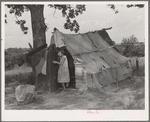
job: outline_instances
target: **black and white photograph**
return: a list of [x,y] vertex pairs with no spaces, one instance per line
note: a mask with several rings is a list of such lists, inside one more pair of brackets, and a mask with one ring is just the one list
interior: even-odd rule
[[28,121],[32,120],[36,121],[65,120],[75,121],[82,120],[108,120],[112,121],[117,120],[121,121],[126,120],[148,120],[149,103],[148,98],[149,94],[148,65],[148,1],[123,1],[117,2],[113,1],[101,2],[79,1],[69,2],[54,2],[50,1],[44,2],[15,2],[1,2],[1,59],[2,64],[1,83],[1,109],[3,121]]

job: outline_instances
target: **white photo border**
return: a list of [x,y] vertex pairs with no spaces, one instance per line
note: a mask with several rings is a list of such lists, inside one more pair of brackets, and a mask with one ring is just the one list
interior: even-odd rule
[[55,4],[59,2],[53,2],[49,1],[51,2],[2,2],[1,5],[1,26],[2,24],[1,33],[2,37],[1,44],[1,65],[2,63],[1,70],[1,98],[1,109],[1,113],[2,121],[56,121],[54,120],[61,121],[67,120],[70,121],[86,121],[84,120],[93,121],[101,121],[99,120],[108,121],[125,121],[123,120],[130,121],[141,121],[148,120],[149,118],[149,76],[149,61],[148,63],[149,55],[149,47],[148,43],[149,39],[148,27],[148,1],[127,1],[129,2],[124,1],[120,1],[118,2],[114,1],[104,2],[106,1],[97,2],[93,1],[87,2],[88,1],[78,2],[67,2],[69,1],[64,2],[60,1],[59,4],[65,4],[69,3],[76,4],[96,4],[94,5],[101,4],[116,4],[121,2],[123,4],[127,3],[136,4],[145,4],[145,110],[98,110],[99,114],[89,114],[88,115],[87,110],[5,110],[4,96],[5,92],[4,93],[5,85],[5,79],[4,58],[4,49],[5,33],[5,29],[4,18],[5,10],[4,5],[7,4],[50,4],[48,3]]

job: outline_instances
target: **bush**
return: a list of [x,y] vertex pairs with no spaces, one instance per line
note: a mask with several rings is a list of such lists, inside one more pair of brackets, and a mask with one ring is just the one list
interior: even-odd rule
[[33,85],[34,84],[34,80],[33,73],[23,73],[25,74],[20,73],[18,77],[18,79],[19,83],[24,84],[29,84]]
[[24,54],[25,53],[29,51],[29,49],[27,48],[10,48],[6,50],[5,51],[5,70],[9,70],[13,69],[16,64],[20,66],[24,63],[28,63],[25,58],[26,58]]
[[13,82],[17,81],[17,75],[6,75],[5,77],[5,81],[6,85],[10,83],[14,83]]
[[21,73],[13,75],[6,75],[5,78],[5,82],[6,86],[11,83],[15,83],[17,80],[19,84],[29,84],[33,85],[35,81],[34,76],[33,78],[33,73],[29,72],[31,73]]
[[137,39],[133,34],[131,37],[127,38],[123,38],[121,45],[125,48],[123,52],[123,53],[126,57],[139,56],[137,57],[141,56],[144,56],[145,54],[145,47],[144,43],[139,43]]

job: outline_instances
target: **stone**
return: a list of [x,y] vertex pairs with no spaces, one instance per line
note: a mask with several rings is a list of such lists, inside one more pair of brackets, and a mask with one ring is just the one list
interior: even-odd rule
[[15,97],[17,101],[18,104],[27,104],[31,102],[32,102],[33,98],[34,100],[35,94],[35,86],[33,85],[19,85],[15,90]]

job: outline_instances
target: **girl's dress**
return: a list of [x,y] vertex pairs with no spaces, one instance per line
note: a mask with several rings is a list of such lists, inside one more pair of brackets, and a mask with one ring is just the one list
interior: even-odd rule
[[63,63],[59,65],[58,76],[58,83],[68,83],[70,79],[69,75],[68,62],[67,58],[68,57],[64,56],[60,59],[60,63]]

